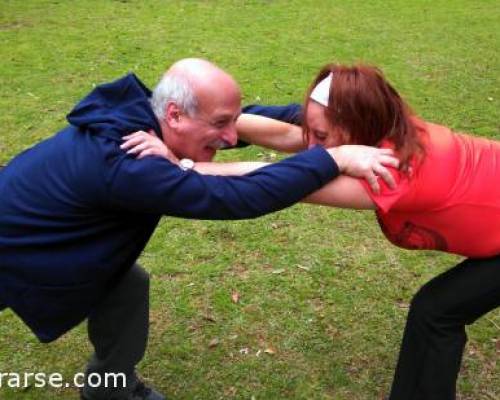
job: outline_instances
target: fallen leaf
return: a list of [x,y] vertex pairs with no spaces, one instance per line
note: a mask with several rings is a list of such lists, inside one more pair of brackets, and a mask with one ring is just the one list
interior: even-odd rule
[[276,351],[273,347],[269,347],[265,349],[264,352],[265,353],[270,355],[274,355],[276,352]]
[[396,303],[398,307],[398,308],[406,310],[409,309],[410,306],[409,303],[408,303],[401,301],[397,301],[397,303]]
[[310,269],[311,268],[307,267],[301,265],[297,265],[297,268],[307,271],[310,271]]
[[237,389],[234,387],[232,386],[225,390],[225,394],[227,398],[229,396],[234,397],[237,393]]
[[217,346],[220,343],[218,338],[214,338],[209,342],[208,346],[209,348],[213,348]]
[[211,322],[216,322],[216,318],[211,315],[206,314],[202,316],[203,319]]
[[235,304],[239,302],[240,296],[240,295],[237,291],[233,291],[231,295],[231,299],[234,304],[235,302]]
[[284,270],[286,269],[275,269],[277,270],[273,270],[272,273],[275,274],[280,274],[286,271]]

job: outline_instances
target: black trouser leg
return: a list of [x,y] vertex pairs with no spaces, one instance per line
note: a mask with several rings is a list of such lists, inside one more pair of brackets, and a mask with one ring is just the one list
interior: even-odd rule
[[107,399],[110,392],[127,392],[131,390],[136,382],[135,373],[135,366],[143,358],[147,343],[149,323],[149,274],[136,263],[123,277],[105,299],[88,318],[88,332],[89,338],[94,347],[95,351],[87,367],[87,375],[96,373],[102,376],[106,373],[124,373],[127,377],[126,388],[93,388],[86,386],[83,393],[90,398],[101,399]]
[[500,305],[500,255],[486,259],[468,259],[451,269],[433,279],[421,288],[412,301],[409,312],[391,393],[390,400],[455,400],[457,378],[466,341],[465,325],[471,324],[477,319]]

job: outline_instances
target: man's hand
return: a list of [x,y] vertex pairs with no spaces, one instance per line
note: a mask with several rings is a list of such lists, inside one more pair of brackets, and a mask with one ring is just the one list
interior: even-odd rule
[[166,159],[175,164],[179,163],[178,159],[156,135],[152,132],[139,131],[123,137],[124,143],[119,147],[122,149],[127,151],[127,154],[133,154],[139,159],[148,156],[158,156]]
[[385,166],[391,166],[397,168],[399,165],[399,160],[395,158],[393,150],[389,149],[381,149],[373,147],[357,145],[343,145],[338,147],[326,149],[335,160],[342,174],[357,177],[365,178],[375,193],[380,193],[380,186],[378,182],[378,177],[383,178],[392,189],[396,186],[393,176]]

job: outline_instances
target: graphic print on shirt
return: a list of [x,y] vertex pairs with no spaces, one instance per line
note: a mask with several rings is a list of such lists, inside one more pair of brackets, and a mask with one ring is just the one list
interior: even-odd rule
[[425,249],[430,250],[448,251],[448,244],[444,236],[438,232],[425,227],[419,226],[410,221],[405,221],[398,230],[391,229],[386,225],[381,217],[377,214],[378,222],[384,234],[390,242],[400,247],[412,250],[421,250]]

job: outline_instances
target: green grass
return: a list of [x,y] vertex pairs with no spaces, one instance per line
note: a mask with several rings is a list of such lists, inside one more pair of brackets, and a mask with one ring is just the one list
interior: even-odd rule
[[[303,92],[321,64],[331,61],[348,62],[362,61],[380,66],[422,117],[478,135],[499,139],[500,61],[500,11],[497,1],[402,1],[178,1],[3,1],[0,7],[0,164],[63,126],[73,104],[95,84],[116,78],[132,70],[151,87],[169,64],[185,56],[202,56],[214,61],[232,73],[241,84],[246,102],[283,103],[302,100]],[[140,260],[152,275],[151,337],[148,352],[139,369],[144,378],[174,399],[380,399],[389,389],[409,300],[420,285],[457,262],[460,258],[431,252],[410,253],[391,246],[383,237],[372,214],[301,205],[254,221],[228,222],[203,222],[164,218]],[[90,350],[83,325],[53,344],[41,346],[11,312],[0,313],[0,371],[31,371],[60,372],[69,377],[83,368]],[[498,309],[471,326],[459,384],[461,400],[500,399],[499,359],[500,315]],[[53,390],[31,387],[24,390],[0,389],[0,399],[77,399],[76,389]],[[258,158],[263,149],[251,148],[221,154],[220,160]],[[237,305],[230,300],[233,290],[241,295]],[[211,348],[208,343],[216,338],[219,344]],[[274,355],[263,352],[272,347]]]

